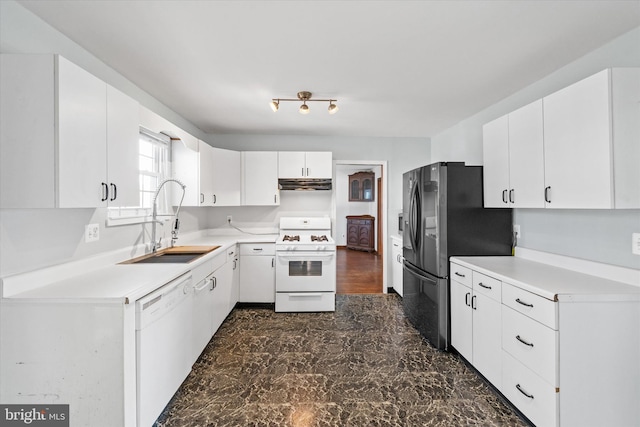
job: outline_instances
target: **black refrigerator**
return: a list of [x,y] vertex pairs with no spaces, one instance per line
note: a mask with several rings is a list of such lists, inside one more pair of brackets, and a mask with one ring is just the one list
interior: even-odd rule
[[481,166],[467,166],[462,162],[441,162],[418,168],[403,174],[403,308],[408,319],[433,346],[441,350],[448,350],[450,338],[449,297],[449,258],[453,256],[498,255],[512,255],[512,209],[483,208],[483,175]]

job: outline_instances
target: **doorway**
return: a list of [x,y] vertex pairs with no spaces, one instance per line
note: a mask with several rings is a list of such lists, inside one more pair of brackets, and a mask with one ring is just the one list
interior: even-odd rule
[[[386,161],[355,161],[351,160],[343,161],[335,161],[332,218],[333,229],[332,233],[338,247],[337,256],[337,271],[338,293],[386,293],[387,289],[386,267],[388,262],[385,247],[385,243],[387,239],[387,192]],[[347,249],[347,216],[366,215],[374,217],[375,223],[373,229],[374,233],[375,251],[370,253]],[[371,202],[361,201],[349,201],[349,175],[364,171],[375,172],[375,197]]]

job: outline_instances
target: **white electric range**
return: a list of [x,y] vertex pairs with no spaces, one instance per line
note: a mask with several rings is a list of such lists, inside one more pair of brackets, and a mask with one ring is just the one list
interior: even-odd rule
[[276,291],[275,312],[306,312],[335,311],[336,273],[336,247],[335,242],[331,236],[331,219],[326,217],[282,217],[280,221],[280,235],[276,242]]

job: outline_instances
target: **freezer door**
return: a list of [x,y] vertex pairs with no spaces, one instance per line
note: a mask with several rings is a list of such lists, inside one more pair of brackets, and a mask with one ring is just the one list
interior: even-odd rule
[[403,304],[405,313],[411,322],[425,338],[435,347],[440,350],[447,350],[448,346],[449,327],[448,322],[448,290],[447,279],[438,278],[418,269],[405,261],[403,268]]

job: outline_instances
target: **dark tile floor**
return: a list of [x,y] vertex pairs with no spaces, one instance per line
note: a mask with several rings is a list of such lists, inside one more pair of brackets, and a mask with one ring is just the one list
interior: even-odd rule
[[456,356],[434,350],[405,319],[398,295],[337,295],[335,313],[277,313],[267,309],[237,309],[233,311],[206,348],[190,374],[156,423],[157,427],[181,426],[293,426],[521,426],[525,425],[478,376]]

